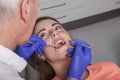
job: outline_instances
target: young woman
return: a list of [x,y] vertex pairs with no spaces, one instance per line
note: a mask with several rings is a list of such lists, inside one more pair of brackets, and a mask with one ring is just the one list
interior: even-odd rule
[[[85,51],[78,50],[76,49],[81,49],[80,46],[82,45],[81,42],[85,44],[85,45],[89,45],[88,44],[78,39],[75,39],[73,43],[70,35],[56,19],[49,17],[42,17],[38,19],[35,26],[34,33],[35,33],[46,42],[46,46],[42,54],[33,54],[28,61],[33,67],[39,71],[41,76],[40,80],[65,80],[66,78],[66,76],[72,80],[72,77],[77,79],[73,79],[74,80],[120,80],[120,70],[116,65],[111,62],[104,62],[93,64],[88,66],[91,60],[90,49],[85,47],[81,48]],[[81,55],[82,52],[86,52],[86,54],[85,55]],[[81,65],[85,67],[84,68],[80,66],[81,64],[87,64],[85,65]],[[76,58],[76,54],[80,56],[78,56]],[[78,75],[76,77],[76,74],[80,74]],[[73,74],[75,72],[77,73]],[[76,45],[79,44],[81,45]],[[86,63],[85,61],[86,59]],[[77,65],[77,69],[76,67]],[[72,74],[72,76],[70,75]],[[71,77],[68,77],[69,76]],[[81,77],[78,77],[79,76]]]

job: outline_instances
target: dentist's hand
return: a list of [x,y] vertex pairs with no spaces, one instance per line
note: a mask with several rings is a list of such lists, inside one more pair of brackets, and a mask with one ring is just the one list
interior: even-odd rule
[[[33,53],[34,52],[38,53],[38,54],[42,53],[42,50],[43,52],[45,45],[46,47],[46,43],[35,34],[32,34],[29,40],[28,44],[27,42],[23,44],[19,45],[18,44],[15,50],[15,53],[19,55],[19,56],[25,58],[23,59],[28,59]],[[33,42],[31,43],[29,43],[29,42]]]
[[83,74],[83,73],[88,65],[90,64],[91,60],[91,49],[83,46],[81,45],[85,45],[90,46],[88,44],[81,40],[77,39],[73,40],[76,42],[70,42],[70,45],[74,47],[75,48],[70,48],[67,50],[68,54],[67,55],[68,57],[72,57],[68,70],[67,75],[67,80],[71,78],[76,78],[77,80],[81,80],[81,78]]

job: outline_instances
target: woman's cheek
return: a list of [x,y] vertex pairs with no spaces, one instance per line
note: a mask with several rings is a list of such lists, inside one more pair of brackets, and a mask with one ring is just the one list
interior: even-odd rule
[[49,53],[54,53],[54,51],[55,51],[53,47],[49,46],[45,46],[44,50],[44,54],[47,55],[51,54]]

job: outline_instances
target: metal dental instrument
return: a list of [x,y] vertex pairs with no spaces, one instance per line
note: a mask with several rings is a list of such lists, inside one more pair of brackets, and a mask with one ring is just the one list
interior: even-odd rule
[[[88,46],[84,44],[81,45],[88,48],[89,48],[94,51],[98,52],[98,49],[94,48],[95,47]],[[76,43],[75,41],[69,40],[65,38],[66,41],[70,41]],[[59,36],[61,36],[60,33]]]
[[[47,45],[45,46],[54,47],[55,49],[55,46],[51,45]],[[32,44],[33,44],[33,42],[27,41],[27,43]]]
[[[47,45],[45,46],[54,47],[55,49],[55,46],[51,45]],[[33,44],[33,42],[27,41],[27,43]]]
[[45,45],[47,46],[57,48],[55,46],[51,45]]
[[[88,46],[84,44],[81,45],[88,48],[89,48],[94,51],[98,52],[98,49],[94,48],[95,47]],[[51,45],[47,45],[47,46],[57,48],[55,46]],[[77,43],[74,41],[68,40],[66,41],[72,41],[70,42]]]
[[[99,51],[93,47],[85,45],[86,44],[82,44],[82,46],[89,48],[94,51]],[[73,43],[77,43],[75,41],[67,40],[73,42]]]
[[29,41],[26,42],[32,44],[34,43],[30,41]]

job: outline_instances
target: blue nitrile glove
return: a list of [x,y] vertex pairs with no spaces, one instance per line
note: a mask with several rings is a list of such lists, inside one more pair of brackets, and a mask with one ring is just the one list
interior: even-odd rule
[[83,46],[81,45],[85,45],[90,46],[88,44],[81,40],[77,39],[73,40],[76,42],[69,42],[71,46],[75,47],[74,48],[70,48],[67,50],[68,54],[67,55],[68,57],[72,57],[68,70],[67,74],[66,79],[71,78],[77,78],[75,79],[80,80],[83,74],[83,73],[88,65],[90,64],[91,60],[91,49]]
[[[30,41],[23,44],[19,45],[18,44],[15,50],[15,53],[19,55],[19,56],[25,58],[23,59],[28,59],[32,54],[34,52],[39,53],[37,54],[42,53],[42,50],[43,52],[45,45],[46,47],[46,43],[40,38],[35,34],[32,34],[29,40]],[[33,43],[28,43],[31,42]]]

